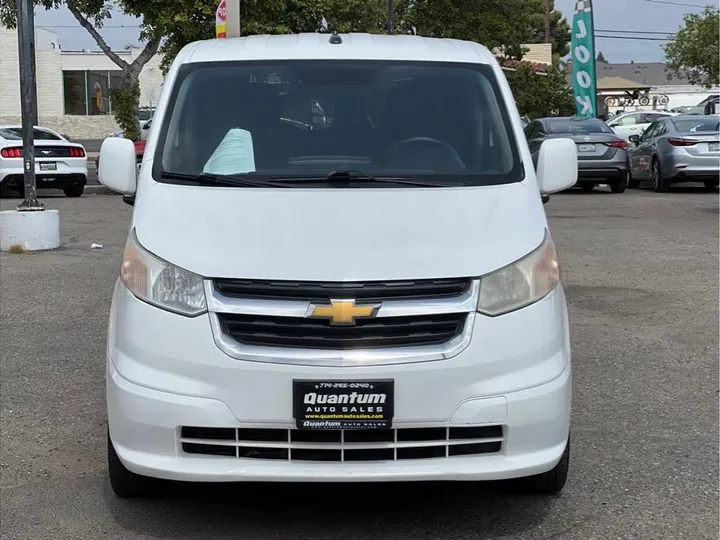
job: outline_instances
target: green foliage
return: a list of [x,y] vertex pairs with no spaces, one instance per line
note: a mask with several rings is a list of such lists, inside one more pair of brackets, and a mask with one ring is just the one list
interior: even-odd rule
[[[245,36],[260,34],[282,34],[325,31],[352,32],[383,32],[387,23],[387,2],[383,0],[242,0],[240,5],[241,15],[241,34]],[[215,13],[219,0],[179,0],[168,2],[157,0],[165,6],[155,19],[155,27],[166,37],[159,51],[164,55],[162,67],[166,73],[175,57],[184,46],[195,41],[215,38]],[[148,0],[124,0],[124,4],[139,13],[146,8]],[[323,28],[323,16],[328,24]]]
[[135,83],[125,88],[113,89],[110,90],[110,97],[112,101],[112,105],[113,113],[118,124],[124,132],[124,136],[132,141],[136,141],[140,139],[140,128],[138,120],[138,104],[140,96],[140,88],[136,81]]
[[554,68],[545,74],[535,73],[527,63],[521,63],[515,70],[508,75],[508,81],[512,89],[520,114],[533,119],[554,115],[571,116],[575,114],[575,106],[572,91],[567,85],[564,71]]
[[720,17],[720,12],[717,7],[707,6],[701,14],[690,13],[685,15],[684,24],[669,43],[664,47],[669,72],[674,75],[684,75],[693,84],[697,84],[709,88],[720,83],[719,71],[720,67],[720,41],[719,37]]
[[606,63],[608,63],[607,59],[606,59],[601,51],[597,53],[596,57],[596,61]]
[[549,33],[549,37],[552,44],[552,51],[555,65],[570,52],[570,24],[563,16],[561,12],[555,9],[554,4],[554,0],[525,0],[526,5],[524,9],[528,12],[532,28],[532,36],[524,43],[542,43],[546,42],[546,22]]

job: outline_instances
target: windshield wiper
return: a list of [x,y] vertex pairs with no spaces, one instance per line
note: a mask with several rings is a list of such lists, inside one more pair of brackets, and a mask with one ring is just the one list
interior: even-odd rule
[[394,184],[399,184],[423,187],[448,187],[447,184],[420,181],[408,176],[393,176],[389,175],[375,176],[369,174],[358,170],[346,169],[332,171],[327,176],[286,176],[269,178],[269,182],[273,184],[287,182],[287,184],[324,182],[331,183],[372,182]]
[[197,175],[168,172],[162,172],[160,178],[196,184],[198,185],[215,186],[221,185],[239,187],[272,187],[274,188],[287,186],[271,184],[264,180],[254,180],[246,176],[238,175],[221,175],[206,173],[201,173]]

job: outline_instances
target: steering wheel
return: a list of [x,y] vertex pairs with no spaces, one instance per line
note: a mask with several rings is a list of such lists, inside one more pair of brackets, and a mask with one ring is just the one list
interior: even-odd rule
[[396,152],[404,146],[427,143],[437,146],[445,150],[456,164],[465,170],[465,165],[459,153],[451,146],[447,143],[431,137],[412,137],[403,140],[395,144],[392,148],[392,153]]

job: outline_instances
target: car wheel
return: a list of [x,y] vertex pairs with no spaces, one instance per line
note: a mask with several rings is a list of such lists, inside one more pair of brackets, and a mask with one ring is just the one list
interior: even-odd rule
[[627,173],[622,173],[621,178],[618,180],[610,184],[611,192],[618,194],[625,192],[628,184],[628,180]]
[[652,164],[652,168],[653,188],[655,192],[662,193],[669,191],[670,183],[668,179],[663,176],[659,163],[656,159],[653,159]]
[[570,440],[569,438],[567,444],[560,460],[556,466],[548,472],[524,478],[518,479],[516,485],[519,491],[530,494],[546,495],[559,493],[564,487],[568,478],[570,451]]
[[108,431],[107,436],[107,451],[108,473],[111,488],[116,495],[121,498],[135,498],[151,496],[155,493],[158,482],[154,479],[135,474],[127,469],[120,460],[114,448]]
[[715,192],[718,188],[718,182],[714,181],[703,181],[706,190],[711,192]]
[[64,194],[68,197],[79,197],[83,195],[84,189],[84,185],[71,185],[73,186],[68,186],[63,189]]

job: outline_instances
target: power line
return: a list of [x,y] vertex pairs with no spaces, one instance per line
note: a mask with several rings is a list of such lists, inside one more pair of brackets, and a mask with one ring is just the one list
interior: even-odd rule
[[698,4],[692,4],[676,2],[669,0],[643,0],[650,3],[656,3],[670,5],[686,7],[706,8],[711,6],[711,4],[702,5]]
[[614,30],[596,29],[596,32],[614,33],[627,34],[641,34],[661,35],[666,36],[675,34],[676,33],[671,31],[665,32],[649,31],[627,30]]
[[603,39],[610,40],[614,39],[627,40],[655,41],[665,42],[670,41],[670,38],[650,37],[644,37],[622,36],[604,36],[596,35],[595,38],[598,39]]
[[[100,29],[98,30],[109,29],[134,28],[132,29],[140,28],[140,25],[104,25],[98,28]],[[78,25],[37,25],[38,27],[43,28],[70,28],[75,29],[81,27]]]

